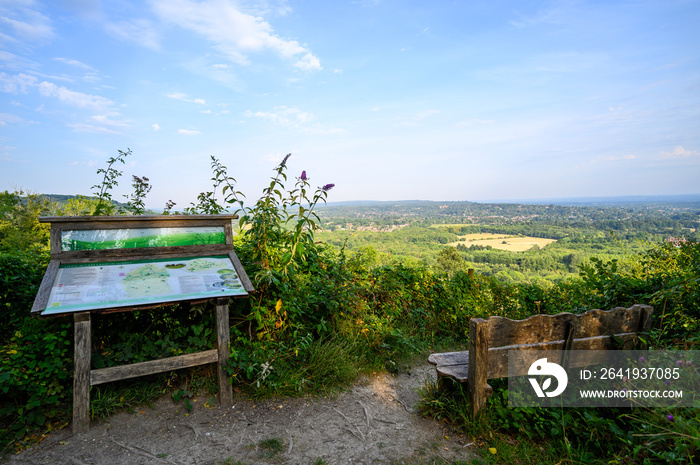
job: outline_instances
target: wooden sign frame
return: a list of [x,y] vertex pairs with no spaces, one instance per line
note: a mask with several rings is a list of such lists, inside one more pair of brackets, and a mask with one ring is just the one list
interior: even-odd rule
[[[75,354],[73,428],[74,434],[87,432],[89,428],[90,387],[103,383],[217,362],[219,401],[224,408],[232,405],[232,387],[223,369],[230,355],[230,342],[228,298],[248,297],[255,290],[233,249],[232,221],[238,217],[231,214],[217,215],[152,215],[128,216],[41,217],[39,222],[51,224],[50,235],[51,258],[30,313],[40,318],[57,317],[72,314],[74,319],[74,342]],[[91,314],[130,311],[155,308],[183,302],[196,303],[215,299],[217,348],[206,351],[134,364],[91,370]],[[214,284],[221,284],[220,289],[199,294],[160,295],[151,301],[144,300],[135,304],[110,300],[83,305],[64,306],[56,299],[57,289],[64,283],[57,283],[62,269],[83,266],[87,269],[143,261],[146,265],[151,261],[173,261],[173,268],[184,267],[199,258],[205,260],[227,258],[234,270],[236,291],[226,286],[224,278]]]

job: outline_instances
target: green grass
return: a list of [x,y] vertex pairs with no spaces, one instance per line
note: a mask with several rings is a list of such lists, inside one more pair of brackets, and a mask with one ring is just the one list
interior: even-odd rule
[[600,464],[617,463],[621,464],[694,463],[700,458],[700,410],[688,408],[660,409],[656,408],[617,409],[611,408],[590,408],[568,409],[546,408],[508,408],[507,403],[507,383],[503,380],[490,380],[495,392],[475,421],[471,417],[465,390],[460,384],[446,380],[441,390],[435,382],[427,382],[421,393],[420,408],[423,415],[454,425],[467,435],[474,438],[474,451],[480,456],[472,463],[483,464],[570,464],[589,463]]

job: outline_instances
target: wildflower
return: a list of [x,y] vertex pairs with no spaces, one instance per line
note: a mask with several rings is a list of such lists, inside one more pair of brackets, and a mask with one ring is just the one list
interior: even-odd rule
[[667,415],[667,420],[672,422],[673,420],[674,422],[674,418],[672,414],[668,414],[670,415]]
[[664,382],[667,386],[671,384],[670,381],[671,380],[665,380]]
[[639,360],[639,362],[644,362],[645,360],[645,358],[644,357],[640,357]]
[[307,179],[306,171],[304,171],[306,170],[302,171],[300,179],[303,181],[306,181]]
[[322,187],[322,189],[325,193],[326,192],[330,190],[334,187],[335,187],[335,184],[330,183],[332,184],[327,184]]
[[676,363],[676,365],[680,367],[681,366],[683,365],[683,362],[680,360],[679,359]]

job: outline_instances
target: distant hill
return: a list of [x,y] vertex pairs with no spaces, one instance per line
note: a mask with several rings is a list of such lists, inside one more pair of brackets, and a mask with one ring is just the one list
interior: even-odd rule
[[621,206],[631,204],[662,204],[685,203],[700,203],[700,194],[687,194],[685,195],[674,195],[652,196],[643,195],[627,196],[597,197],[557,198],[506,200],[494,200],[486,203],[505,203],[526,204],[543,205],[550,204],[568,206]]
[[[41,196],[48,199],[49,201],[59,203],[64,203],[73,198],[82,197],[78,194],[71,195],[63,194],[41,194]],[[112,199],[112,203],[116,206],[120,208],[124,208],[128,205],[124,202],[120,202]],[[81,196],[83,197],[96,200],[98,199],[97,197],[88,195],[89,196]]]
[[[366,207],[377,206],[381,207],[394,206],[430,206],[456,204],[506,204],[539,205],[582,206],[621,206],[633,204],[653,204],[696,203],[700,204],[700,194],[687,194],[685,195],[674,195],[652,196],[641,195],[631,196],[592,197],[551,198],[529,199],[494,199],[475,202],[469,201],[438,201],[416,200],[386,201],[365,200],[333,202],[327,202],[326,207]],[[324,207],[320,204],[319,208]]]

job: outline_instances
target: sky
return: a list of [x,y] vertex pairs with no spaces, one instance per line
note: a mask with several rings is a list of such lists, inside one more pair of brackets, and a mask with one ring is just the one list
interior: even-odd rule
[[327,200],[434,200],[438,201],[700,194],[700,0],[575,1],[435,0],[133,0],[0,0],[0,190],[20,189],[37,193],[90,195],[101,180],[96,172],[121,150],[131,150],[112,195],[117,201],[132,193],[131,176],[147,176],[152,186],[145,205],[162,209],[170,199],[178,210],[195,203],[198,193],[212,190],[211,155],[225,165],[249,204],[258,199],[278,164],[288,152],[288,188],[305,170],[313,187],[334,183]]

